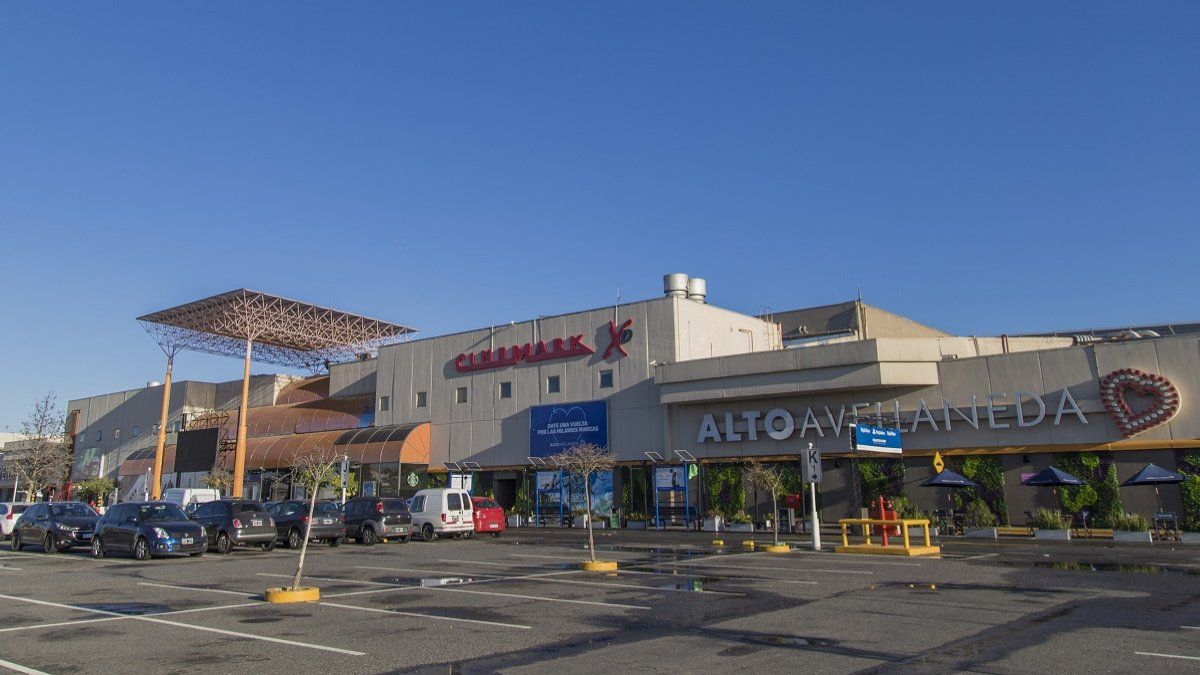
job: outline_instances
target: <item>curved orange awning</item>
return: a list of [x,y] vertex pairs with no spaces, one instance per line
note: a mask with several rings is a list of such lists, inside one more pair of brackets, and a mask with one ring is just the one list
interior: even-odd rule
[[[289,468],[297,454],[319,447],[331,448],[334,455],[347,455],[351,461],[361,464],[394,463],[428,465],[430,423],[411,424],[264,437],[247,439],[245,465],[248,470]],[[144,474],[153,464],[154,449],[146,449],[132,453],[119,467],[119,476],[135,476]],[[174,469],[175,446],[168,446],[164,451],[163,473],[172,473]],[[233,453],[225,452],[219,459],[220,466],[232,470]]]

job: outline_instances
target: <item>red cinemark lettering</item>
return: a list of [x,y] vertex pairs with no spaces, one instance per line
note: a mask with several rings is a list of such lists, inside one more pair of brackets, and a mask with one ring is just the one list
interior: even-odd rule
[[460,372],[466,372],[514,366],[521,362],[537,362],[591,354],[595,352],[583,342],[583,335],[576,335],[565,338],[553,338],[548,345],[543,341],[470,353],[463,353],[456,356],[454,360],[455,369]]

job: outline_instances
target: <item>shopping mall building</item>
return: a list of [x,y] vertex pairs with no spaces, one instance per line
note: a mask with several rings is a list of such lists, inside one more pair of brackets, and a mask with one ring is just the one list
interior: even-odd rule
[[[555,471],[545,458],[584,440],[608,447],[618,460],[617,470],[597,483],[603,510],[653,512],[655,501],[681,506],[684,499],[698,513],[721,507],[708,480],[751,458],[793,465],[810,444],[824,453],[820,504],[826,519],[852,515],[874,493],[904,494],[925,510],[946,503],[945,491],[917,487],[933,474],[933,455],[985,482],[989,505],[1014,524],[1036,506],[1058,506],[1055,492],[1020,485],[1022,478],[1054,464],[1104,477],[1111,466],[1121,482],[1149,462],[1171,470],[1199,471],[1187,454],[1200,448],[1200,414],[1191,397],[1200,395],[1200,326],[1193,324],[1020,336],[955,336],[858,301],[755,317],[708,305],[703,281],[670,274],[663,297],[440,336],[395,342],[350,362],[329,364],[327,374],[307,378],[264,374],[251,378],[246,440],[246,495],[275,500],[293,493],[287,474],[290,459],[304,447],[329,446],[349,456],[359,486],[372,495],[407,495],[458,470],[472,474],[474,490],[493,492],[505,506],[526,495],[534,502],[554,502],[558,495],[537,494],[535,473]],[[119,479],[124,498],[141,497],[153,458],[163,385],[70,401],[68,411],[77,454],[73,480],[103,474]],[[184,380],[170,388],[164,485],[194,485],[205,473],[174,464],[177,447],[214,446],[216,461],[230,468],[242,382],[209,383]],[[903,451],[899,456],[858,453],[851,448],[855,422],[900,429]],[[676,467],[694,456],[698,469],[682,472],[688,490],[655,490],[651,468]],[[1157,507],[1153,488],[1121,488],[1124,509],[1148,513]],[[1161,489],[1162,508],[1180,513],[1184,507],[1178,485]],[[765,496],[746,489],[746,510],[753,514],[769,507]]]

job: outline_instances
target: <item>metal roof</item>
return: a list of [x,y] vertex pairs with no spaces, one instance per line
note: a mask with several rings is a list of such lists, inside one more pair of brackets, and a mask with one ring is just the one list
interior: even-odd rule
[[401,340],[417,331],[409,327],[248,289],[238,289],[142,316],[137,319],[168,354],[184,349],[238,358],[244,354],[246,339],[252,340],[252,359],[260,362],[304,368],[314,372],[325,370],[330,363],[349,361]]

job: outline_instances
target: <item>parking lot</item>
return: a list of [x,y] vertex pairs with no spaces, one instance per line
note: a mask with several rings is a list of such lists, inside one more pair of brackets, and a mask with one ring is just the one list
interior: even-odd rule
[[22,672],[228,671],[244,667],[270,673],[314,670],[358,673],[457,668],[463,672],[592,670],[723,671],[793,667],[832,672],[863,670],[985,670],[989,672],[1195,670],[1200,664],[1200,573],[1195,551],[1165,546],[1132,549],[1084,542],[1055,546],[958,542],[947,546],[944,559],[902,559],[794,551],[788,554],[744,553],[736,539],[719,548],[697,533],[597,532],[604,557],[621,561],[619,573],[601,576],[576,570],[583,554],[581,531],[524,530],[498,538],[310,549],[305,578],[323,592],[319,604],[267,605],[260,596],[266,587],[288,583],[297,553],[284,549],[137,562],[127,558],[90,559],[83,551],[50,555],[0,549],[0,665]]

